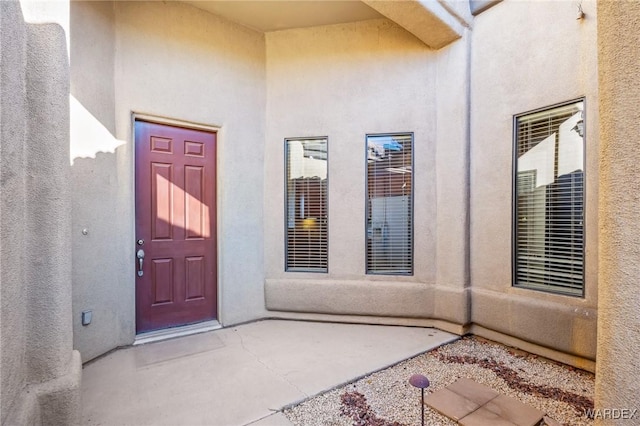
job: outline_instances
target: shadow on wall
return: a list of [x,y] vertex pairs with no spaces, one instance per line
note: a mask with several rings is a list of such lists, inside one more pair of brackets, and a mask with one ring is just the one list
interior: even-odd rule
[[[115,347],[132,343],[134,338],[133,325],[134,301],[132,281],[133,262],[129,261],[133,255],[131,240],[133,219],[131,206],[133,182],[129,178],[129,167],[118,159],[128,158],[126,141],[118,140],[72,95],[70,99],[71,119],[71,147],[70,158],[71,166],[73,321],[74,348],[79,349],[85,362]],[[80,313],[85,310],[93,310],[93,323],[83,328]]]

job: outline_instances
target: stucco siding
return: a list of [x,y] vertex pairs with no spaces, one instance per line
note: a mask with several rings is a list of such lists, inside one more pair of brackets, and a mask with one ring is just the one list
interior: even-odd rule
[[[24,146],[26,134],[27,107],[24,90],[25,85],[26,47],[26,28],[17,2],[0,2],[0,41],[1,55],[0,80],[2,96],[0,100],[0,134],[2,142],[0,156],[2,186],[0,215],[1,233],[1,306],[0,331],[3,337],[1,341],[1,377],[0,387],[2,416],[0,423],[4,424],[11,407],[21,394],[26,383],[27,373],[27,365],[24,358],[24,350],[26,343],[27,305],[23,302],[27,296],[27,290],[24,285],[25,263],[24,258],[25,242],[23,238],[25,230],[25,161]],[[11,337],[11,345],[7,338]]]
[[[597,246],[597,174],[592,172],[597,162],[598,126],[594,3],[583,3],[587,18],[576,21],[577,9],[569,4],[503,1],[475,18],[459,40],[436,51],[387,18],[261,34],[185,4],[152,2],[72,3],[72,103],[99,128],[93,154],[75,143],[83,134],[71,132],[74,185],[74,309],[75,343],[87,360],[111,348],[132,343],[135,335],[134,219],[132,113],[212,126],[218,130],[218,231],[220,319],[226,325],[285,312],[339,316],[424,319],[442,321],[465,330],[474,323],[480,328],[592,360],[595,356]],[[583,96],[586,100],[586,297],[574,298],[511,287],[512,115]],[[365,274],[366,133],[414,132],[414,270],[412,276],[377,276]],[[285,272],[284,138],[328,136],[329,214],[329,266],[327,274]],[[536,333],[527,324],[548,324],[548,318],[557,318],[557,333]],[[517,305],[521,318],[506,322],[491,309],[504,312]],[[86,328],[80,325],[80,311],[94,309],[94,322]],[[97,277],[95,270],[111,271]]]
[[[2,240],[1,259],[1,370],[0,407],[2,424],[76,424],[79,416],[81,367],[79,353],[72,351],[71,305],[71,229],[69,185],[69,70],[64,27],[56,23],[36,24],[26,22],[18,2],[1,2],[0,45],[2,62],[0,80],[2,94],[0,119],[1,129],[2,214],[0,224]],[[63,16],[67,5],[61,2],[48,10]],[[49,23],[52,17],[45,14],[32,17]]]
[[[577,8],[571,2],[529,2],[503,1],[476,17],[474,21],[471,58],[470,197],[470,258],[472,293],[472,321],[490,329],[501,331],[517,338],[595,360],[597,285],[598,114],[596,24],[595,2],[583,2],[586,19],[577,20]],[[585,96],[586,107],[585,220],[585,297],[568,297],[512,287],[512,231],[513,115],[518,114]],[[535,327],[542,327],[550,332],[540,333]]]
[[[267,33],[267,124],[265,162],[267,180],[265,187],[265,264],[267,283],[267,305],[269,309],[325,311],[326,301],[335,299],[333,292],[369,293],[371,315],[402,315],[402,303],[409,288],[422,293],[419,300],[427,300],[436,276],[435,259],[435,152],[436,148],[435,127],[435,68],[432,51],[408,32],[387,20],[380,19],[354,23]],[[365,137],[367,133],[414,132],[414,219],[414,276],[365,276],[365,206],[366,184]],[[327,274],[312,274],[285,272],[284,201],[284,138],[307,136],[328,136],[329,214],[329,265]],[[307,294],[312,298],[298,308],[294,300],[296,294]],[[354,314],[354,310],[340,304],[331,309]],[[421,308],[428,316],[430,301]],[[325,287],[318,280],[330,280]],[[366,281],[375,282],[368,289]]]
[[[582,17],[575,2],[505,0],[491,3],[492,7],[472,18],[466,2],[441,1],[434,6],[450,25],[431,30],[410,13],[416,5],[379,4],[418,24],[421,40],[389,19],[382,19],[261,33],[179,1],[0,1],[0,184],[0,334],[0,424],[76,424],[80,408],[81,358],[83,362],[135,341],[135,219],[133,118],[137,117],[217,130],[217,186],[218,318],[224,326],[267,317],[436,327],[460,334],[473,333],[593,371],[597,353],[596,408],[632,409],[638,394],[638,223],[637,124],[640,5],[631,1],[581,1]],[[580,98],[585,98],[585,240],[584,297],[573,297],[513,287],[513,115]],[[413,275],[366,275],[366,134],[412,132],[414,141]],[[327,273],[285,272],[285,137],[328,137],[329,256]],[[447,33],[450,44],[433,51],[422,40]],[[80,324],[83,310],[94,312],[90,326]]]
[[[598,20],[599,76],[601,101],[599,109],[602,133],[599,170],[601,179],[600,206],[600,243],[599,308],[597,367],[595,399],[597,409],[637,409],[640,391],[640,359],[637,355],[640,351],[640,295],[638,284],[640,275],[640,176],[638,169],[640,154],[638,139],[640,132],[639,108],[640,100],[640,53],[637,46],[640,41],[640,3],[631,1],[598,2]],[[621,420],[613,418],[598,419],[597,424],[621,424]],[[637,417],[628,423],[638,423]]]
[[[74,159],[77,211],[74,215],[74,230],[78,259],[74,264],[75,285],[81,295],[75,299],[75,323],[80,335],[75,341],[86,361],[111,348],[132,343],[135,335],[135,296],[134,167],[132,125],[134,113],[212,126],[218,129],[218,160],[217,164],[219,318],[224,325],[259,318],[264,310],[262,216],[264,116],[265,104],[265,51],[263,35],[188,5],[170,2],[117,2],[113,4],[77,4],[73,3],[76,34],[87,34],[85,41],[78,40],[72,49],[80,69],[73,72],[75,95],[92,114],[108,143],[96,147],[98,152]],[[94,308],[93,324],[81,328],[79,311]],[[103,95],[106,101],[94,109],[88,100]],[[84,73],[95,71],[99,77],[88,82]],[[96,49],[106,56],[97,60]],[[99,43],[89,42],[98,37]],[[107,270],[109,274],[95,274]]]

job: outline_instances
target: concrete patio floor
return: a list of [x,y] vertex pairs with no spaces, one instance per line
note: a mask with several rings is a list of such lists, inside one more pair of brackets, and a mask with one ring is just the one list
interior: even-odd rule
[[258,426],[291,424],[278,410],[302,400],[456,339],[456,335],[430,328],[323,323],[276,320],[265,320],[166,341],[117,350],[85,366],[82,381],[83,425],[249,425]]

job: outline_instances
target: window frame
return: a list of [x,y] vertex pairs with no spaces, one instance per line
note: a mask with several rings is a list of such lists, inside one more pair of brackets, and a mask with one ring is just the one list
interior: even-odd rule
[[[329,269],[329,136],[306,136],[304,137],[290,137],[284,138],[284,170],[285,174],[284,181],[284,272],[321,273],[328,273]],[[326,155],[326,198],[325,202],[326,208],[326,257],[326,267],[322,268],[308,268],[289,266],[289,208],[289,142],[294,141],[308,141],[310,140],[324,140],[327,148]]]
[[[526,290],[536,291],[548,294],[581,298],[586,298],[586,283],[585,276],[587,269],[586,248],[587,212],[587,142],[587,101],[585,96],[576,98],[517,114],[512,116],[512,192],[511,211],[512,215],[511,242],[512,280],[511,287]],[[581,288],[579,292],[564,291],[556,287],[544,288],[518,284],[517,276],[518,272],[518,141],[518,119],[530,115],[577,103],[582,102],[583,109],[582,160],[583,172],[582,193],[582,267]]]
[[[364,265],[365,275],[392,276],[413,276],[415,269],[415,173],[415,137],[414,132],[406,132],[366,133],[364,140],[365,153],[364,158],[364,186],[365,194],[364,201],[365,205],[364,228],[364,241],[365,261]],[[369,229],[369,219],[370,209],[368,169],[368,149],[370,137],[386,137],[400,136],[409,136],[411,139],[411,164],[412,168],[411,175],[411,194],[409,206],[410,208],[410,231],[409,236],[411,241],[408,246],[411,253],[410,267],[408,272],[378,272],[369,270],[369,251],[368,247]]]

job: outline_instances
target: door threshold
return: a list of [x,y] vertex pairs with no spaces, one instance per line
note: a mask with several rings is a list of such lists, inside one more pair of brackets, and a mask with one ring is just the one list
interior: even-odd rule
[[177,327],[170,328],[141,333],[136,336],[133,346],[166,340],[210,331],[222,328],[221,324],[216,320],[204,322]]

